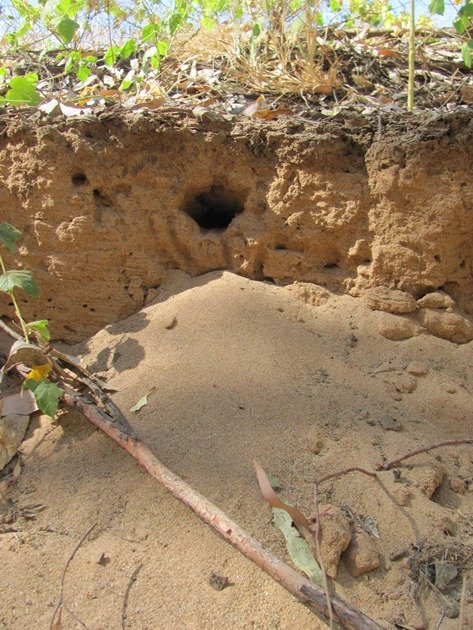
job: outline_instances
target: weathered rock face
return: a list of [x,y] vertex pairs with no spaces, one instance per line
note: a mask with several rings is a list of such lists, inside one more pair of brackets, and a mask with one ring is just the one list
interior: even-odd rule
[[[42,291],[40,301],[23,300],[28,318],[51,318],[54,336],[74,340],[83,339],[105,325],[140,309],[150,288],[161,285],[169,270],[177,267],[193,275],[224,268],[255,279],[271,279],[279,283],[309,282],[358,295],[377,285],[402,290],[418,298],[440,287],[454,298],[461,309],[472,310],[473,198],[471,171],[473,164],[473,112],[434,118],[412,130],[387,127],[381,140],[369,124],[357,129],[335,122],[307,123],[291,120],[268,123],[257,121],[199,121],[180,114],[159,115],[143,112],[102,116],[102,120],[5,122],[0,147],[0,191],[1,217],[26,232],[15,263],[33,271]],[[11,313],[5,301],[0,302],[0,314]]]

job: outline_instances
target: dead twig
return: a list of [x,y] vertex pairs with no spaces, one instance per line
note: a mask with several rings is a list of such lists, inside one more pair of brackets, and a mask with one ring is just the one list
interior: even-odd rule
[[326,597],[327,606],[329,615],[329,625],[332,630],[333,626],[333,612],[325,564],[321,550],[321,519],[319,505],[318,483],[314,482],[314,499],[316,519],[316,529],[314,535],[318,561],[322,572],[323,581]]
[[446,446],[451,446],[467,444],[473,444],[473,438],[466,438],[462,439],[457,439],[447,440],[419,447],[408,452],[395,459],[376,466],[376,470],[388,470],[396,466],[401,462],[407,459],[434,449]]
[[127,610],[129,596],[131,589],[136,581],[137,577],[139,573],[143,567],[143,564],[139,564],[134,570],[130,577],[129,582],[126,589],[123,603],[121,625],[122,623],[122,630],[126,630],[126,626]]
[[461,596],[460,601],[460,606],[458,626],[458,630],[463,630],[464,626],[465,612],[466,594],[467,588],[467,577],[465,574],[463,577]]
[[315,485],[319,484],[319,485],[323,482],[339,477],[351,472],[358,472],[362,473],[371,477],[377,478],[377,473],[358,467],[350,467],[345,469],[332,473],[327,474],[315,481]]
[[54,630],[55,627],[57,627],[56,618],[58,615],[59,623],[62,615],[62,609],[63,607],[72,614],[75,619],[85,628],[88,627],[76,617],[65,604],[64,597],[64,593],[65,579],[68,568],[78,550],[89,535],[96,526],[95,522],[87,531],[83,536],[70,555],[63,570],[61,581],[61,587],[59,600],[52,617],[50,626],[50,630]]

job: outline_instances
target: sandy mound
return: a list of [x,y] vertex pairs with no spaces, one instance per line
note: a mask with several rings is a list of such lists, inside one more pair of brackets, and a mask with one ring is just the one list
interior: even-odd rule
[[[334,295],[315,285],[296,284],[283,288],[246,279],[221,271],[192,279],[178,271],[158,292],[157,301],[137,314],[97,333],[82,349],[85,362],[118,390],[113,399],[126,411],[135,428],[162,461],[279,554],[286,554],[279,533],[270,526],[270,511],[259,495],[251,463],[254,457],[283,483],[285,493],[308,514],[313,514],[312,479],[347,466],[368,466],[424,443],[471,435],[472,347],[421,334],[396,343],[380,335],[389,314],[371,310],[359,299]],[[138,469],[135,463],[76,413],[67,412],[59,425],[37,420],[24,447],[25,468],[1,509],[0,561],[2,568],[2,604],[0,628],[48,628],[60,588],[60,577],[67,558],[90,526],[97,524],[68,567],[65,591],[67,605],[90,628],[319,628],[323,625],[282,589],[216,537],[187,510]],[[419,605],[411,598],[421,570],[431,566],[428,546],[460,549],[472,543],[472,448],[464,446],[434,451],[409,460],[401,470],[380,473],[382,484],[355,473],[322,485],[322,502],[340,506],[349,517],[356,546],[343,555],[333,589],[389,628],[394,623],[434,627],[441,613],[446,615],[442,628],[456,628],[461,577],[454,575],[437,593],[424,588]],[[379,555],[380,568],[355,578],[360,563],[360,556]],[[410,563],[397,552],[417,542],[425,563]],[[229,578],[231,586],[219,592],[207,583],[212,570]],[[135,414],[129,409],[153,387],[148,404]],[[466,613],[473,619],[470,582]],[[65,628],[80,626],[67,614]],[[361,529],[371,522],[371,535]]]

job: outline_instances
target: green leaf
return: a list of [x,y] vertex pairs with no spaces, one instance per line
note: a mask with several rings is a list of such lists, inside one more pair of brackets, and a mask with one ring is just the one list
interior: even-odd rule
[[59,36],[64,44],[66,45],[70,43],[76,31],[79,27],[79,25],[76,21],[71,19],[67,17],[61,19],[56,28]]
[[169,43],[165,41],[159,41],[157,45],[157,51],[160,57],[164,57],[167,55],[169,48]]
[[158,36],[160,30],[158,25],[154,24],[148,24],[142,29],[141,33],[143,42],[145,43],[150,41]]
[[[10,88],[6,94],[6,99],[12,106],[25,105],[36,106],[41,100],[41,95],[35,90],[35,85],[37,81],[37,76],[33,73],[28,74],[30,75],[13,77],[10,81]],[[34,75],[36,80],[31,80]]]
[[63,397],[64,391],[56,384],[46,380],[36,381],[31,379],[26,381],[25,382],[25,387],[33,392],[39,409],[44,413],[52,418],[56,415],[59,404],[59,400]]
[[115,45],[107,49],[104,56],[104,61],[106,66],[109,67],[113,67],[120,55],[120,47],[119,47]]
[[22,288],[25,292],[34,297],[38,297],[39,293],[39,290],[33,277],[30,271],[20,270],[10,270],[0,276],[0,291],[9,293],[16,287]]
[[85,80],[90,76],[91,72],[91,70],[85,65],[80,65],[76,73],[76,78],[81,82],[87,81]]
[[121,48],[120,50],[120,54],[123,59],[127,59],[128,58],[136,51],[137,47],[137,42],[132,39],[128,39]]
[[469,40],[462,45],[461,50],[462,58],[465,64],[468,68],[472,68],[473,56],[473,39]]
[[177,13],[175,13],[170,17],[169,22],[169,30],[171,35],[174,35],[177,30],[181,24],[183,19],[181,15]]
[[461,7],[459,11],[459,15],[463,17],[469,17],[473,16],[473,2],[468,2]]
[[38,320],[31,322],[27,323],[28,328],[37,331],[40,337],[46,341],[50,341],[51,335],[47,325],[49,324],[48,320]]
[[313,555],[306,541],[300,535],[298,531],[292,524],[291,516],[284,510],[277,508],[273,508],[273,523],[282,533],[285,539],[288,552],[295,565],[309,577],[315,584],[323,585],[323,577],[322,572]]
[[10,252],[14,252],[16,248],[15,243],[22,237],[22,233],[9,223],[3,222],[0,225],[0,243],[4,245]]
[[468,27],[469,23],[469,21],[467,17],[463,17],[461,16],[453,20],[453,25],[455,29],[459,35],[463,35]]
[[261,33],[261,28],[260,24],[256,22],[253,26],[252,29],[252,36],[254,37],[258,37]]
[[429,5],[429,9],[431,13],[437,14],[439,15],[443,15],[445,11],[445,1],[443,0],[432,0]]

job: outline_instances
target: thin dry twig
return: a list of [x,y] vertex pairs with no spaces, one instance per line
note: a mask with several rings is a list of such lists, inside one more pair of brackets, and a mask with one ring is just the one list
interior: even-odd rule
[[[50,626],[50,630],[53,630],[57,614],[61,614],[60,611],[63,607],[67,609],[69,613],[71,611],[65,606],[64,597],[64,593],[65,579],[68,568],[78,550],[97,524],[95,522],[86,532],[78,543],[69,557],[63,570],[61,581],[61,587],[59,600],[52,617]],[[73,614],[74,618],[84,627],[88,627],[82,622]]]
[[130,577],[129,582],[126,589],[123,603],[121,625],[122,623],[122,630],[126,630],[126,626],[127,610],[129,595],[131,590],[133,586],[136,581],[138,575],[144,565],[140,563],[134,570]]
[[314,482],[314,483],[319,485],[323,482],[339,477],[351,472],[359,472],[372,477],[377,478],[377,474],[375,473],[359,467],[351,467],[332,473],[326,474]]
[[467,576],[464,574],[463,579],[462,588],[460,602],[460,606],[458,626],[458,630],[463,630],[464,626],[465,610],[466,597],[467,585]]
[[319,505],[318,483],[314,482],[314,498],[316,521],[316,528],[314,536],[317,554],[317,558],[321,568],[329,616],[329,625],[332,630],[333,626],[333,612],[329,588],[325,564],[321,550],[321,519]]
[[376,466],[377,470],[388,470],[394,467],[401,462],[407,459],[434,449],[446,446],[451,446],[467,444],[473,444],[473,438],[465,438],[463,439],[455,439],[447,440],[422,446],[412,450],[398,457],[397,458]]

